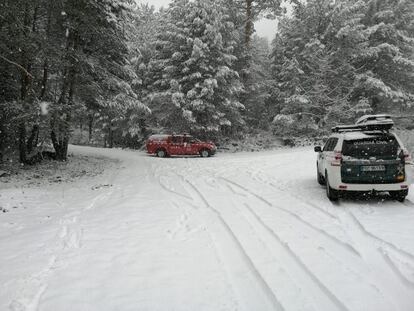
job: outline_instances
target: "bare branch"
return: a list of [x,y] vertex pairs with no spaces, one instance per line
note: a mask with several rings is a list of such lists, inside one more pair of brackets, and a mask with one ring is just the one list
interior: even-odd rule
[[17,67],[25,73],[26,75],[27,76],[33,79],[34,78],[33,75],[28,72],[24,67],[17,63],[8,59],[5,57],[1,55],[0,56],[1,60],[2,59],[8,63],[9,63]]

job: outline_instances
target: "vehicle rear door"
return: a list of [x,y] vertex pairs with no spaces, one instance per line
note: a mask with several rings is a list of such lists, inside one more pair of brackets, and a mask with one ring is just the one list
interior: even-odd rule
[[175,135],[171,137],[171,140],[169,148],[169,153],[172,155],[181,155],[185,154],[185,150],[183,141],[183,137],[180,135]]
[[403,182],[406,177],[404,158],[399,157],[399,153],[401,149],[399,144],[393,135],[380,135],[350,140],[344,140],[342,153],[343,155],[343,160],[341,168],[341,178],[344,183],[357,184],[389,184]]
[[198,154],[198,148],[196,140],[193,137],[189,136],[184,136],[183,139],[183,143],[186,155],[194,155]]

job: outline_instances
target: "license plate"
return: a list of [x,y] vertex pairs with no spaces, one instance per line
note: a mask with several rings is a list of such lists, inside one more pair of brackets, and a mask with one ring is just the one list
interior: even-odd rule
[[385,166],[383,165],[380,165],[376,166],[362,166],[362,171],[368,172],[377,171],[385,171]]

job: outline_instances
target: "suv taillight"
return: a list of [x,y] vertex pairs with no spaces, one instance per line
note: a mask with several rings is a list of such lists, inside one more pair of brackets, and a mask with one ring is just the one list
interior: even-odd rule
[[342,153],[338,151],[334,151],[334,154],[333,161],[331,162],[331,166],[341,166],[342,158]]
[[338,151],[336,151],[334,152],[335,156],[335,160],[340,161],[342,160],[342,153]]

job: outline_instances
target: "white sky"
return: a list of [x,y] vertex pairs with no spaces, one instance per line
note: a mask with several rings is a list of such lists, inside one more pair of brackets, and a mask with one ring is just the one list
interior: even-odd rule
[[[255,24],[256,33],[260,36],[265,37],[267,37],[269,41],[273,40],[274,35],[276,34],[277,28],[277,21],[273,20],[269,20],[263,19]],[[136,0],[137,2],[144,3],[146,2],[150,4],[150,5],[154,5],[156,8],[160,8],[162,6],[167,7],[170,2],[170,0]]]

